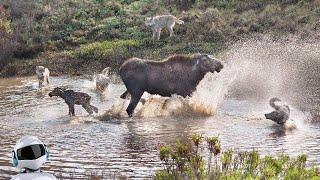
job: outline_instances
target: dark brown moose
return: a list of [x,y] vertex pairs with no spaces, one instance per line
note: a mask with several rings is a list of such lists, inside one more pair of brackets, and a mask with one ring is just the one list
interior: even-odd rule
[[184,55],[174,55],[163,61],[153,61],[136,58],[132,58],[123,63],[120,69],[120,75],[126,87],[127,91],[122,94],[120,98],[124,98],[127,94],[131,94],[131,100],[129,105],[126,110],[129,116],[132,116],[135,108],[144,92],[147,92],[151,94],[157,94],[165,97],[169,97],[174,94],[180,95],[184,97],[189,96],[195,91],[198,84],[208,72],[220,72],[223,67],[222,63],[209,55],[197,53],[190,56]]

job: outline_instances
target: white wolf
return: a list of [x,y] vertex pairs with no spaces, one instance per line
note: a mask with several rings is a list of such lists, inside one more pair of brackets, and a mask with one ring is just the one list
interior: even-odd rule
[[172,15],[160,15],[162,16],[148,17],[146,18],[145,23],[146,26],[151,28],[153,32],[153,41],[158,40],[160,39],[160,35],[162,27],[163,28],[167,28],[170,33],[170,38],[173,34],[173,28],[175,24],[175,23],[182,24],[185,22],[181,20]]
[[44,81],[47,85],[50,84],[49,81],[50,72],[49,69],[42,66],[36,66],[36,72],[39,83],[39,88],[43,88],[41,87],[44,85]]
[[96,75],[95,76],[96,85],[96,89],[101,92],[103,92],[107,86],[108,86],[110,82],[110,78],[108,76],[110,72],[110,68],[108,67],[104,69],[100,74]]

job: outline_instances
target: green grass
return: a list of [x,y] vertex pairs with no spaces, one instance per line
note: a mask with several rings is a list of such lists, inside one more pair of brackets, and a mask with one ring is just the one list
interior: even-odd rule
[[235,152],[232,150],[222,150],[220,142],[218,137],[208,137],[206,138],[198,134],[193,134],[188,140],[178,141],[174,146],[161,146],[159,154],[160,160],[162,161],[163,169],[156,172],[155,179],[159,180],[188,179],[289,179],[320,179],[320,172],[318,168],[306,168],[307,156],[305,155],[300,155],[295,158],[290,157],[284,154],[280,154],[276,156],[262,156],[256,151]]
[[120,40],[116,41],[107,41],[90,43],[90,44],[81,45],[79,49],[75,50],[73,53],[74,58],[84,59],[91,60],[100,60],[105,59],[111,56],[114,56],[116,52],[117,53],[124,55],[125,54],[129,54],[129,51],[140,46],[142,44],[136,40]]

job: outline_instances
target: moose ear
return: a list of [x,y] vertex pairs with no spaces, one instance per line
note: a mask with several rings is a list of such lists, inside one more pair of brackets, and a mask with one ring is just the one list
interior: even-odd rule
[[194,70],[198,69],[199,63],[199,58],[193,66],[192,67],[193,72]]
[[196,53],[191,56],[193,58],[197,58],[201,57],[201,54],[200,53]]
[[207,56],[211,59],[215,59],[213,55],[209,55]]

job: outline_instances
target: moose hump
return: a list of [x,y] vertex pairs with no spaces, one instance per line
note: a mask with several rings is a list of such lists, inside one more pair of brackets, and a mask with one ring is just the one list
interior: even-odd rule
[[127,89],[127,91],[123,94],[130,93],[131,97],[130,103],[126,110],[129,116],[132,116],[134,110],[144,92],[147,92],[151,94],[157,94],[165,97],[169,97],[174,94],[180,95],[184,97],[189,96],[195,91],[198,84],[208,72],[220,72],[224,65],[218,60],[209,55],[197,53],[190,56],[184,55],[174,55],[162,61],[154,61],[137,58],[132,58],[123,63],[120,69],[120,75]]

